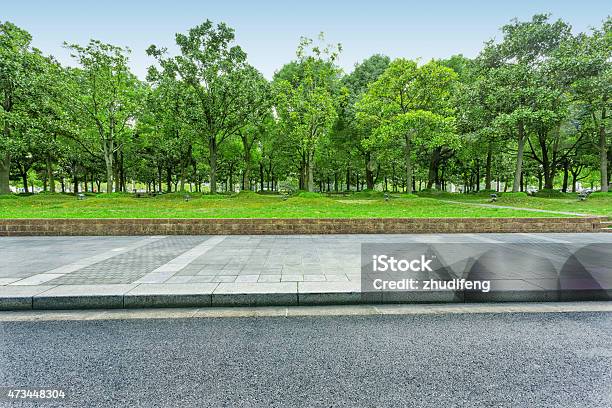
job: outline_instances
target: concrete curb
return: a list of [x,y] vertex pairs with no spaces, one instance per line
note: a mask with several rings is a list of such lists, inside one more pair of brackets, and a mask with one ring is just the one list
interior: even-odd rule
[[612,301],[612,289],[602,290],[554,291],[550,290],[534,291],[529,290],[519,291],[505,291],[471,294],[448,292],[431,292],[385,293],[381,296],[363,296],[358,292],[314,292],[304,293],[292,292],[266,293],[251,291],[247,293],[171,293],[146,293],[59,295],[51,293],[30,294],[26,293],[0,296],[0,310],[6,311],[27,310],[105,309],[163,308],[198,307],[208,308],[212,307],[275,306],[351,305],[376,304],[420,304],[424,303],[459,304],[501,302],[543,302],[576,301]]

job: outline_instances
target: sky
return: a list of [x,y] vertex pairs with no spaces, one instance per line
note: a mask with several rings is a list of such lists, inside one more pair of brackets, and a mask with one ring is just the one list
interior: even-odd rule
[[131,48],[130,67],[140,79],[145,79],[147,67],[154,62],[144,51],[152,43],[175,52],[173,36],[207,20],[226,23],[235,29],[236,41],[247,53],[249,62],[270,79],[281,66],[295,58],[295,51],[301,35],[313,38],[323,31],[329,43],[342,43],[343,49],[339,63],[346,72],[350,72],[355,64],[375,53],[382,53],[394,58],[400,57],[427,60],[459,54],[474,58],[486,40],[500,37],[499,28],[513,18],[528,20],[535,13],[551,13],[553,18],[561,18],[572,25],[575,32],[588,31],[590,27],[599,26],[605,17],[612,14],[612,6],[609,1],[527,0],[452,1],[330,0],[284,0],[256,1],[236,0],[144,1],[132,0],[78,1],[0,0],[0,21],[10,21],[32,33],[33,45],[67,65],[73,65],[63,42],[86,44],[90,38]]

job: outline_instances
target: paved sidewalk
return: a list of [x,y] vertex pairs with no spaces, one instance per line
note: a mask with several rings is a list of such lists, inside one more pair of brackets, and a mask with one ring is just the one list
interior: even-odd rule
[[[341,304],[362,303],[360,245],[367,243],[532,243],[534,248],[550,243],[612,243],[612,234],[487,234],[387,235],[193,236],[113,237],[13,237],[0,239],[0,310],[35,309],[110,308],[180,306],[231,306]],[[558,300],[549,282],[519,275],[500,279],[486,301],[525,301]],[[410,302],[461,302],[465,301],[454,292],[412,293],[404,300]],[[612,277],[606,272],[597,277],[605,297],[612,295]]]

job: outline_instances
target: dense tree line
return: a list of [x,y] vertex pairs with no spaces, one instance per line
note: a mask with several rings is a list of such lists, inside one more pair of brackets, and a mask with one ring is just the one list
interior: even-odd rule
[[300,40],[295,59],[279,69],[270,82],[248,62],[246,53],[236,43],[233,30],[225,24],[204,23],[176,37],[177,55],[153,45],[147,51],[152,61],[146,80],[139,80],[128,68],[129,49],[91,40],[88,45],[66,44],[77,66],[66,67],[32,47],[30,34],[9,22],[0,23],[0,193],[10,193],[10,184],[30,191],[34,182],[47,191],[194,191],[276,190],[291,187],[311,191],[338,191],[372,189],[399,191],[455,188],[467,192],[481,189],[522,191],[528,188],[574,190],[581,180],[607,191],[611,173],[610,120],[612,77],[612,19],[587,33],[573,34],[568,23],[538,14],[529,21],[512,21],[503,27],[500,41],[488,41],[474,60],[459,55],[426,63],[376,54],[361,62],[347,75],[336,65],[342,46],[326,44],[324,38]]

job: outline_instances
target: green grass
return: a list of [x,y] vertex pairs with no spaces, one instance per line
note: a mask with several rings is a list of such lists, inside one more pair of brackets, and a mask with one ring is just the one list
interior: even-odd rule
[[465,194],[457,194],[450,196],[445,196],[444,199],[474,203],[484,203],[521,208],[529,208],[556,211],[570,212],[593,215],[612,217],[612,193],[593,193],[584,201],[578,200],[578,195],[574,193],[561,193],[552,197],[533,197],[527,196],[523,193],[502,193],[496,203],[491,203],[489,197],[479,197],[475,195]]
[[[71,195],[55,194],[43,194],[27,196],[0,196],[0,218],[327,218],[357,218],[380,217],[418,218],[437,217],[441,218],[458,217],[555,217],[559,215],[520,210],[477,207],[472,205],[444,203],[434,198],[422,197],[406,194],[392,194],[390,200],[386,202],[383,195],[372,192],[368,193],[328,197],[313,193],[301,194],[285,199],[277,195],[261,195],[250,192],[237,194],[209,196],[211,195],[190,194],[190,200],[185,202],[184,193],[168,194],[152,198],[135,198],[129,194],[115,193],[111,195],[89,195],[82,201]],[[481,196],[470,201],[485,200]],[[516,201],[522,207],[527,206],[521,201]],[[459,194],[452,198],[461,198]],[[610,210],[610,201],[607,208]]]

